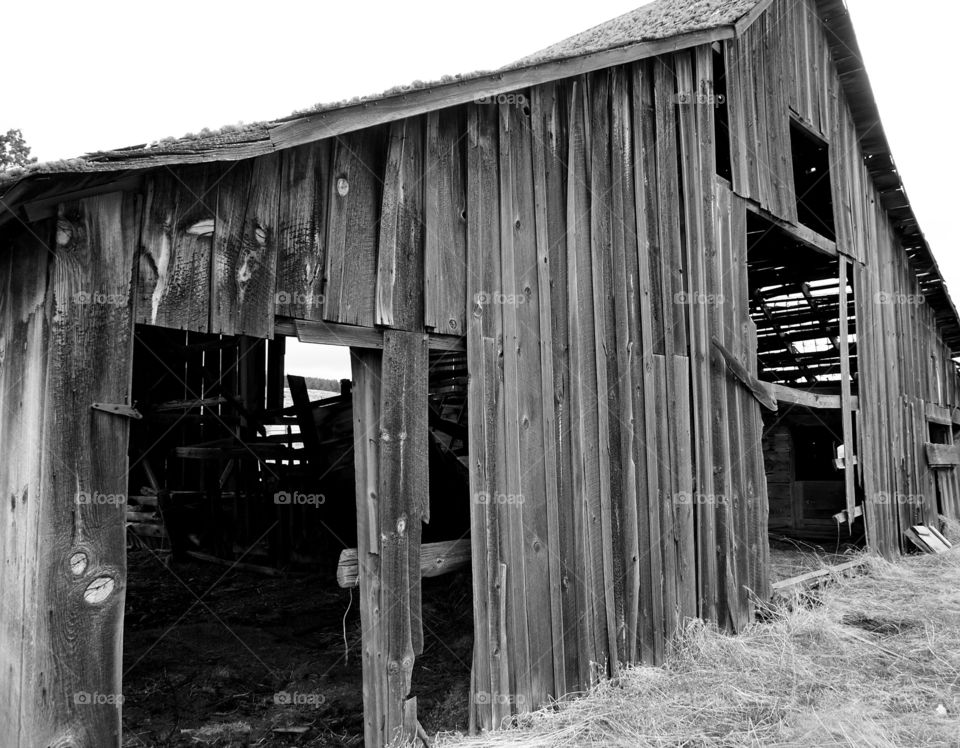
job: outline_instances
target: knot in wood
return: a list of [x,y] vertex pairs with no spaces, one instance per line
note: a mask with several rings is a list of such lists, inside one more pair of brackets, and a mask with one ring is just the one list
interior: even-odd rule
[[100,576],[91,581],[85,590],[83,595],[86,603],[93,604],[99,604],[105,601],[112,593],[115,587],[115,582],[111,577],[105,576]]
[[88,563],[88,559],[87,554],[81,551],[79,551],[72,554],[69,559],[69,564],[71,572],[76,576],[81,576],[86,570]]
[[56,243],[58,247],[66,247],[72,242],[74,228],[71,222],[64,218],[59,218],[57,221],[56,236]]
[[403,535],[405,531],[406,527],[406,516],[401,516],[397,521],[396,526],[396,530],[399,535]]

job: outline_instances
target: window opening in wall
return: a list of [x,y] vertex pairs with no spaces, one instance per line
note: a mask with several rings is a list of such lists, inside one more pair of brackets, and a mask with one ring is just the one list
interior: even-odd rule
[[835,230],[828,144],[809,131],[795,120],[791,120],[791,146],[799,223],[831,240],[836,240]]

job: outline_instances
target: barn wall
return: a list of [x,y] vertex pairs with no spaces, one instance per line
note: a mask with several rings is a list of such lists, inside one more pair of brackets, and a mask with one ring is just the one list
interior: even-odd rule
[[273,337],[275,315],[363,326],[463,335],[465,327],[465,248],[466,236],[463,108],[403,120],[245,161],[186,166],[154,171],[147,177],[144,224],[138,264],[136,322],[201,332]]
[[766,595],[766,504],[757,403],[728,373],[712,342],[715,337],[747,365],[756,365],[756,332],[747,310],[746,206],[713,171],[713,107],[676,103],[711,91],[712,60],[706,47],[540,87],[498,104],[478,105],[468,110],[468,270],[471,442],[477,664],[474,685],[478,724],[491,727],[512,710],[524,711],[560,694],[584,688],[622,663],[659,661],[680,620],[699,615],[736,628],[750,618],[749,591]]
[[0,252],[0,387],[0,455],[0,487],[3,499],[0,503],[0,551],[2,558],[0,577],[0,744],[14,746],[30,743],[33,730],[25,718],[32,705],[32,695],[26,688],[33,676],[32,626],[39,616],[35,582],[40,571],[38,540],[40,513],[41,462],[49,330],[49,317],[46,291],[51,254],[45,250],[54,231],[49,223],[21,231],[3,242]]
[[385,427],[362,445],[358,486],[370,500],[361,514],[365,690],[369,746],[416,728],[410,676],[421,641],[417,575],[423,433],[427,331],[466,335],[468,348],[475,641],[471,718],[482,728],[589,684],[627,662],[659,663],[680,621],[697,615],[736,629],[751,618],[750,594],[767,595],[767,495],[759,404],[729,372],[717,344],[756,375],[756,329],[747,311],[746,212],[749,201],[789,223],[797,220],[789,142],[790,110],[830,143],[838,252],[851,259],[857,314],[859,466],[872,545],[890,555],[899,548],[903,524],[935,518],[937,490],[958,499],[955,470],[932,472],[925,467],[926,405],[958,406],[957,380],[932,307],[920,302],[916,272],[889,222],[864,166],[850,114],[811,3],[777,3],[726,50],[733,181],[715,177],[712,49],[703,46],[243,161],[161,169],[147,174],[144,194],[105,195],[62,206],[52,255],[36,237],[17,233],[2,258],[2,384],[0,445],[15,458],[0,464],[3,521],[2,651],[0,743],[31,745],[71,736],[82,746],[117,743],[120,708],[109,702],[79,709],[75,692],[118,693],[124,571],[122,506],[79,503],[80,492],[125,492],[126,422],[89,404],[127,402],[132,322],[203,332],[271,337],[276,315],[387,329],[383,353],[357,355],[357,409]]
[[950,516],[959,513],[956,467],[934,471],[927,466],[923,445],[930,440],[924,405],[933,403],[950,408],[957,407],[957,381],[951,353],[938,330],[938,315],[916,277],[927,269],[914,260],[910,238],[898,235],[881,203],[881,196],[867,168],[868,158],[857,135],[850,103],[831,56],[828,36],[815,0],[776,2],[741,37],[726,43],[734,190],[784,220],[796,220],[789,147],[781,148],[792,114],[828,142],[838,252],[854,260],[852,274],[859,332],[853,348],[858,360],[861,411],[856,414],[860,459],[859,477],[865,493],[868,539],[874,549],[891,556],[901,550],[901,532],[908,524],[937,522],[939,492],[944,497],[938,508]]

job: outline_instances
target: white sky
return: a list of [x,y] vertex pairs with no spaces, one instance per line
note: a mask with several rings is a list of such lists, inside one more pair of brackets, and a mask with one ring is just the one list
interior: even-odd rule
[[[478,4],[417,0],[401,2],[220,2],[173,0],[158,4],[110,0],[59,2],[12,0],[3,9],[2,47],[6,63],[0,94],[0,133],[17,126],[41,161],[73,157],[89,151],[132,145],[234,123],[277,118],[314,104],[371,93],[414,80],[495,68],[643,4],[640,0],[594,0],[570,3],[491,0]],[[916,214],[956,298],[960,300],[960,261],[952,222],[958,210],[956,179],[960,163],[955,144],[958,91],[948,76],[956,46],[957,4],[946,0],[847,0],[890,143]],[[331,365],[292,354],[303,374],[340,376],[345,359]]]

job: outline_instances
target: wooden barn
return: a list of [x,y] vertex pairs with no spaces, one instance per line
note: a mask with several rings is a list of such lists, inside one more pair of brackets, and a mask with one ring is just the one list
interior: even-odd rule
[[[206,527],[210,547],[229,559],[276,520],[276,495],[310,496],[335,466],[325,453],[335,441],[353,466],[336,478],[356,500],[338,505],[355,551],[361,615],[365,745],[380,746],[417,735],[415,662],[422,648],[421,579],[430,544],[434,566],[469,539],[474,635],[469,718],[477,729],[495,729],[509,716],[582,689],[626,663],[658,663],[680,621],[697,616],[737,630],[769,594],[769,529],[815,537],[862,532],[869,547],[890,558],[906,550],[908,528],[960,517],[957,356],[960,321],[902,188],[843,0],[659,0],[498,71],[444,79],[252,126],[101,153],[5,176],[0,186],[0,550],[0,745],[98,748],[121,745],[120,699],[77,700],[76,694],[120,694],[128,527],[165,502],[172,535],[179,517]],[[285,404],[284,340],[350,347],[353,377],[334,402]],[[290,505],[272,552],[288,558],[311,546],[309,525]],[[204,511],[215,505],[231,522],[202,525]]]

